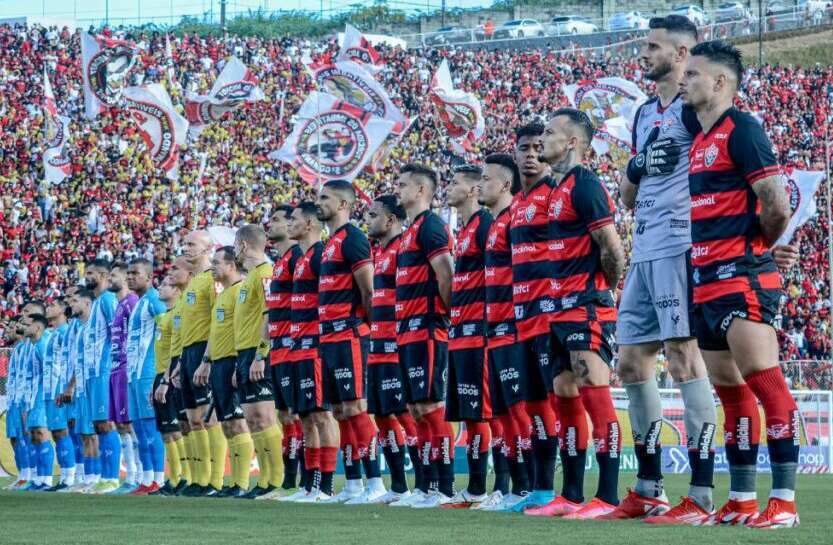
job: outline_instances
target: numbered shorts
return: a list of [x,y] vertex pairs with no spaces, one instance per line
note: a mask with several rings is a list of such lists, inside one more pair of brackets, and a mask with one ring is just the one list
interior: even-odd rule
[[481,421],[493,418],[489,382],[489,373],[486,361],[486,351],[485,347],[450,350],[448,354],[448,372],[445,416],[446,420],[457,422],[467,420]]
[[296,387],[294,395],[294,403],[293,412],[303,416],[315,411],[329,410],[331,406],[325,401],[324,388],[324,365],[320,358],[312,357],[294,362],[295,369]]
[[36,399],[34,405],[28,409],[27,413],[26,424],[28,430],[39,428],[47,428],[47,420],[45,402],[42,392],[39,391],[36,395]]
[[524,346],[518,342],[501,346],[490,346],[487,350],[487,360],[489,376],[489,389],[493,413],[501,415],[507,413],[509,408],[527,399],[528,379],[527,367],[524,356]]
[[[154,397],[153,406],[157,429],[162,433],[171,433],[180,431],[180,416],[181,400],[178,389],[169,386],[164,403],[158,403]],[[154,393],[161,383],[164,373],[158,373],[154,379],[152,387]]]
[[780,299],[783,293],[780,288],[749,290],[742,293],[733,293],[694,305],[693,322],[699,348],[706,350],[721,351],[730,350],[726,336],[732,322],[736,317],[773,326],[779,309]]
[[689,338],[694,335],[691,320],[692,303],[690,251],[676,256],[631,264],[626,276],[624,287],[619,303],[616,332],[618,345],[629,345],[655,342],[673,339]]
[[113,370],[110,375],[109,417],[109,420],[121,424],[125,424],[131,421],[129,402],[127,370],[125,368],[120,370]]
[[[587,351],[595,352],[608,367],[612,364],[614,336],[616,330],[615,309],[588,306],[561,312],[554,313],[551,323],[551,340],[550,353],[552,353],[554,377],[564,371],[573,371],[570,360],[570,352]],[[600,316],[613,319],[601,320]]]
[[399,362],[404,382],[406,403],[437,402],[445,400],[448,360],[447,336],[443,335],[438,339],[434,332],[425,329],[425,339],[399,345]]
[[180,385],[182,400],[185,408],[191,410],[196,409],[197,407],[206,405],[211,402],[211,391],[209,385],[201,386],[196,386],[193,382],[193,378],[197,368],[201,365],[203,357],[205,353],[207,341],[200,341],[183,348],[182,355],[180,359]]
[[332,405],[365,398],[366,371],[369,346],[369,335],[355,335],[348,339],[334,342],[326,342],[322,339],[319,345],[319,354],[324,366],[324,396],[327,403]]
[[65,405],[57,406],[55,399],[45,399],[45,406],[47,422],[47,426],[50,431],[64,430],[68,428],[68,407]]
[[239,390],[232,387],[232,381],[236,368],[236,356],[213,360],[211,364],[210,381],[214,405],[218,421],[223,422],[244,417],[241,405]]
[[142,419],[150,419],[155,417],[154,407],[151,401],[151,396],[153,389],[154,381],[154,377],[148,377],[135,379],[129,382],[127,386],[128,402],[128,410],[129,420],[134,421]]
[[291,411],[295,404],[295,384],[296,380],[295,373],[295,362],[288,361],[284,358],[281,362],[270,366],[276,409],[282,411]]
[[238,351],[236,362],[237,383],[240,400],[242,404],[261,402],[274,400],[274,395],[271,378],[268,366],[264,361],[264,378],[254,382],[249,379],[251,367],[255,360],[257,348],[248,348]]
[[93,422],[106,422],[109,418],[109,403],[110,379],[109,373],[87,379],[86,388],[86,394],[89,419]]
[[[551,340],[549,334],[543,334],[519,342],[519,367],[525,369],[526,379],[526,401],[540,401],[548,399],[549,394],[553,391],[553,381],[556,369],[553,364]],[[518,372],[523,374],[523,370]]]
[[388,362],[380,362],[369,364],[367,368],[367,398],[368,412],[377,416],[385,416],[399,414],[406,410],[404,383],[401,368],[397,360]]

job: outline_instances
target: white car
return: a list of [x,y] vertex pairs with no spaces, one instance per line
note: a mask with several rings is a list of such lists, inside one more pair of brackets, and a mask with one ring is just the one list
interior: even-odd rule
[[701,7],[696,5],[680,5],[682,6],[677,6],[672,9],[671,14],[682,15],[688,18],[698,27],[707,25],[710,22],[708,17]]
[[575,35],[580,34],[589,34],[599,32],[598,26],[590,21],[588,17],[573,15],[557,16],[551,19],[548,29],[548,34],[552,35],[571,34]]
[[750,17],[750,12],[742,2],[734,1],[736,2],[729,2],[718,5],[714,13],[716,22],[723,22],[747,19]]
[[506,22],[496,29],[494,33],[494,39],[520,38],[541,36],[545,36],[544,28],[537,20],[531,19],[514,19]]
[[636,29],[647,29],[649,24],[649,18],[636,11],[615,13],[611,16],[608,22],[608,28],[612,31]]

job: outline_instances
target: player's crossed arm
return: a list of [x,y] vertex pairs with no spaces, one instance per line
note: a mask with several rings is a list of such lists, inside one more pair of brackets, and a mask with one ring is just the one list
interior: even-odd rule
[[625,263],[624,251],[619,236],[613,223],[609,223],[590,232],[591,236],[600,249],[600,261],[603,273],[611,289],[615,289],[624,269]]
[[753,182],[752,188],[761,203],[761,211],[759,215],[760,226],[767,245],[772,245],[785,231],[790,220],[790,209],[787,195],[780,175],[776,174]]

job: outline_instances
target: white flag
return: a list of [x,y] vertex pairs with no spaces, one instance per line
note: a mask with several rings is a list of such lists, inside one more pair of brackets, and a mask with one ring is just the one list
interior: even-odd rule
[[231,57],[226,63],[211,89],[208,95],[200,95],[190,94],[186,100],[185,107],[185,114],[191,125],[192,134],[198,135],[207,124],[220,120],[224,115],[241,107],[245,103],[250,103],[262,100],[266,97],[258,86],[254,75],[237,57]]
[[623,117],[617,117],[606,120],[601,126],[596,129],[591,145],[596,153],[599,155],[609,154],[614,165],[621,169],[625,166],[630,159],[633,153],[631,145],[631,139],[632,135],[627,120]]
[[178,179],[178,163],[180,146],[185,144],[188,127],[188,121],[175,111],[168,94],[162,86],[154,83],[145,86],[125,88],[123,93],[125,109],[130,112],[131,117],[139,126],[141,136],[148,148],[155,166],[165,171],[167,177],[171,179]]
[[363,36],[361,32],[350,24],[346,24],[343,40],[338,54],[335,61],[353,61],[362,65],[365,70],[374,75],[381,71],[384,65],[382,58],[369,41]]
[[379,172],[384,166],[384,161],[388,158],[392,151],[401,141],[410,129],[417,117],[409,119],[405,122],[400,122],[396,123],[386,138],[373,155],[365,170],[372,173]]
[[436,108],[440,119],[450,137],[464,141],[457,144],[465,148],[467,143],[481,139],[485,132],[485,125],[480,102],[476,96],[472,93],[457,89],[454,89],[447,61],[444,59],[433,77],[430,92],[430,97]]
[[116,106],[119,102],[127,74],[134,64],[138,51],[133,43],[126,41],[92,36],[85,32],[81,32],[82,73],[85,107],[85,116],[89,119],[95,119],[105,108]]
[[793,170],[789,172],[785,171],[783,175],[786,187],[789,194],[789,200],[792,216],[786,230],[778,240],[776,244],[780,245],[789,244],[797,230],[809,220],[815,216],[817,211],[815,193],[821,181],[824,177],[824,173],[819,171],[811,171]]
[[312,184],[337,179],[352,181],[372,159],[374,154],[394,127],[394,122],[380,118],[367,111],[325,93],[312,92],[296,114],[297,122],[291,134],[280,149],[269,154],[270,158],[279,160],[294,166],[302,179]]
[[69,118],[58,114],[57,107],[51,85],[45,67],[44,69],[44,101],[43,105],[44,125],[44,146],[43,159],[45,175],[45,179],[52,184],[57,184],[63,181],[65,177],[69,175],[71,170],[71,164],[69,159],[65,154],[64,148],[69,136]]
[[571,105],[587,113],[596,127],[601,126],[605,120],[621,116],[627,119],[630,127],[638,106],[648,98],[636,84],[620,77],[612,77],[581,81],[576,84],[564,85],[563,90]]

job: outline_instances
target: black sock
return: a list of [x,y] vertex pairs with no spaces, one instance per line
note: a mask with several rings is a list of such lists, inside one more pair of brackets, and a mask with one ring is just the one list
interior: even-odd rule
[[597,453],[596,458],[599,469],[599,477],[596,497],[612,505],[618,505],[618,479],[620,459],[617,452],[614,458],[609,451],[606,453]]
[[509,470],[512,480],[512,486],[511,493],[520,496],[526,495],[529,492],[530,486],[526,464],[520,457],[513,459],[507,459]]
[[391,476],[391,491],[398,493],[405,493],[408,489],[405,472],[405,459],[404,446],[397,446],[395,447],[384,447],[383,451]]
[[445,495],[450,497],[454,496],[454,461],[451,441],[451,437],[443,437],[440,446],[439,456],[437,462],[439,486],[439,491]]
[[333,484],[333,480],[334,472],[320,472],[320,484],[319,489],[324,493],[330,495],[334,494]]
[[504,495],[508,494],[509,486],[509,469],[507,459],[501,446],[497,446],[491,448],[492,454],[493,466],[495,474],[495,479],[493,491],[499,491]]
[[[419,449],[416,445],[407,447],[409,459],[410,459],[414,474],[414,490],[424,490],[423,485],[423,467],[419,455]],[[403,459],[404,457],[404,451],[403,453]]]
[[287,490],[295,488],[296,484],[298,469],[298,459],[293,457],[292,453],[283,454],[284,470],[284,476],[281,488]]
[[308,485],[309,479],[309,473],[306,468],[305,463],[304,452],[304,448],[303,444],[299,447],[298,456],[298,468],[300,479],[298,485],[298,489],[309,489]]
[[567,449],[561,449],[561,455],[564,477],[561,496],[573,502],[580,503],[584,502],[583,489],[586,455],[586,450],[581,450],[575,451],[575,455],[568,455]]
[[535,459],[536,470],[533,488],[535,490],[553,491],[554,487],[554,474],[558,448],[558,440],[557,436],[548,436],[546,440],[535,439],[533,443],[533,455]]
[[486,479],[488,464],[488,451],[484,452],[480,452],[475,449],[469,449],[467,457],[469,472],[469,482],[467,488],[468,492],[474,495],[481,495],[485,493],[486,487]]
[[364,469],[365,475],[368,479],[381,477],[381,471],[378,456],[374,454],[373,456],[367,456],[361,459],[361,464]]
[[437,490],[439,485],[439,470],[437,461],[432,461],[432,449],[430,443],[424,443],[420,454],[420,458],[422,463],[423,485],[422,491],[426,493],[432,490]]
[[537,470],[535,458],[531,449],[525,450],[519,450],[519,459],[522,457],[525,463],[524,463],[527,473],[529,487],[530,491],[535,482]]
[[310,492],[314,489],[320,489],[322,476],[320,469],[313,469],[309,471],[307,482],[307,491]]
[[348,480],[361,480],[362,476],[361,471],[361,464],[359,460],[352,460],[349,454],[345,454],[347,455],[343,455],[343,461],[345,473],[345,478]]

